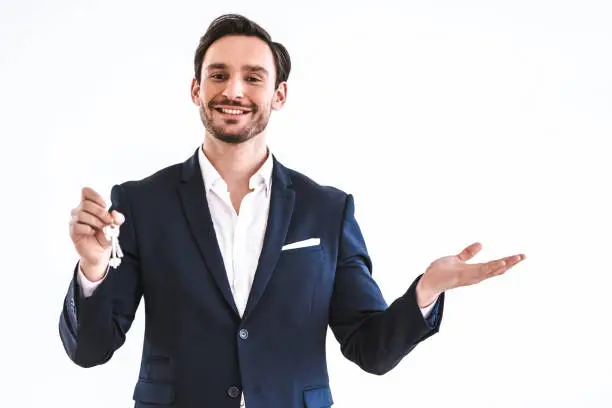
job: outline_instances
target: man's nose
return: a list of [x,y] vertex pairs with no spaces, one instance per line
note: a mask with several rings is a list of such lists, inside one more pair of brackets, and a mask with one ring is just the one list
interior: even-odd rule
[[228,80],[224,91],[224,95],[229,99],[242,98],[243,96],[243,89],[244,87],[241,79],[236,77],[235,77]]

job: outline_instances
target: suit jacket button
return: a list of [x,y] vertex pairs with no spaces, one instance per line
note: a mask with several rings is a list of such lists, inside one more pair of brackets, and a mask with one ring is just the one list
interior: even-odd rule
[[231,386],[227,391],[228,395],[232,398],[237,398],[240,394],[240,390],[235,386]]
[[241,329],[239,333],[240,338],[243,339],[243,340],[248,338],[248,331],[245,329]]

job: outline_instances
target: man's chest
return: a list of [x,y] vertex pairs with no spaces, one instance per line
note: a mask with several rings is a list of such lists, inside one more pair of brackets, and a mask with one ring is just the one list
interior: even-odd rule
[[237,205],[229,190],[224,195],[212,190],[206,195],[216,239],[232,294],[239,312],[242,316],[245,309],[261,254],[268,219],[269,201],[263,189],[257,189],[242,195]]

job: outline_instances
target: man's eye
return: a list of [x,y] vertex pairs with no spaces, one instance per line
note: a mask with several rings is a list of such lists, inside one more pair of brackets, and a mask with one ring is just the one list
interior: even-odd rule
[[217,80],[221,80],[225,78],[225,75],[223,74],[217,73],[219,74],[214,74],[210,75],[210,78]]
[[250,75],[247,79],[248,82],[259,82],[260,80],[259,78],[251,76]]

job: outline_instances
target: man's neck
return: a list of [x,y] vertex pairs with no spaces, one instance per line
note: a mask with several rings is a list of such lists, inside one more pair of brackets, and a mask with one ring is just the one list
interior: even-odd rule
[[248,184],[251,177],[262,166],[266,159],[268,154],[268,150],[265,141],[264,135],[259,135],[245,142],[237,144],[232,144],[220,141],[212,136],[207,134],[202,145],[203,152],[231,189],[234,186]]

